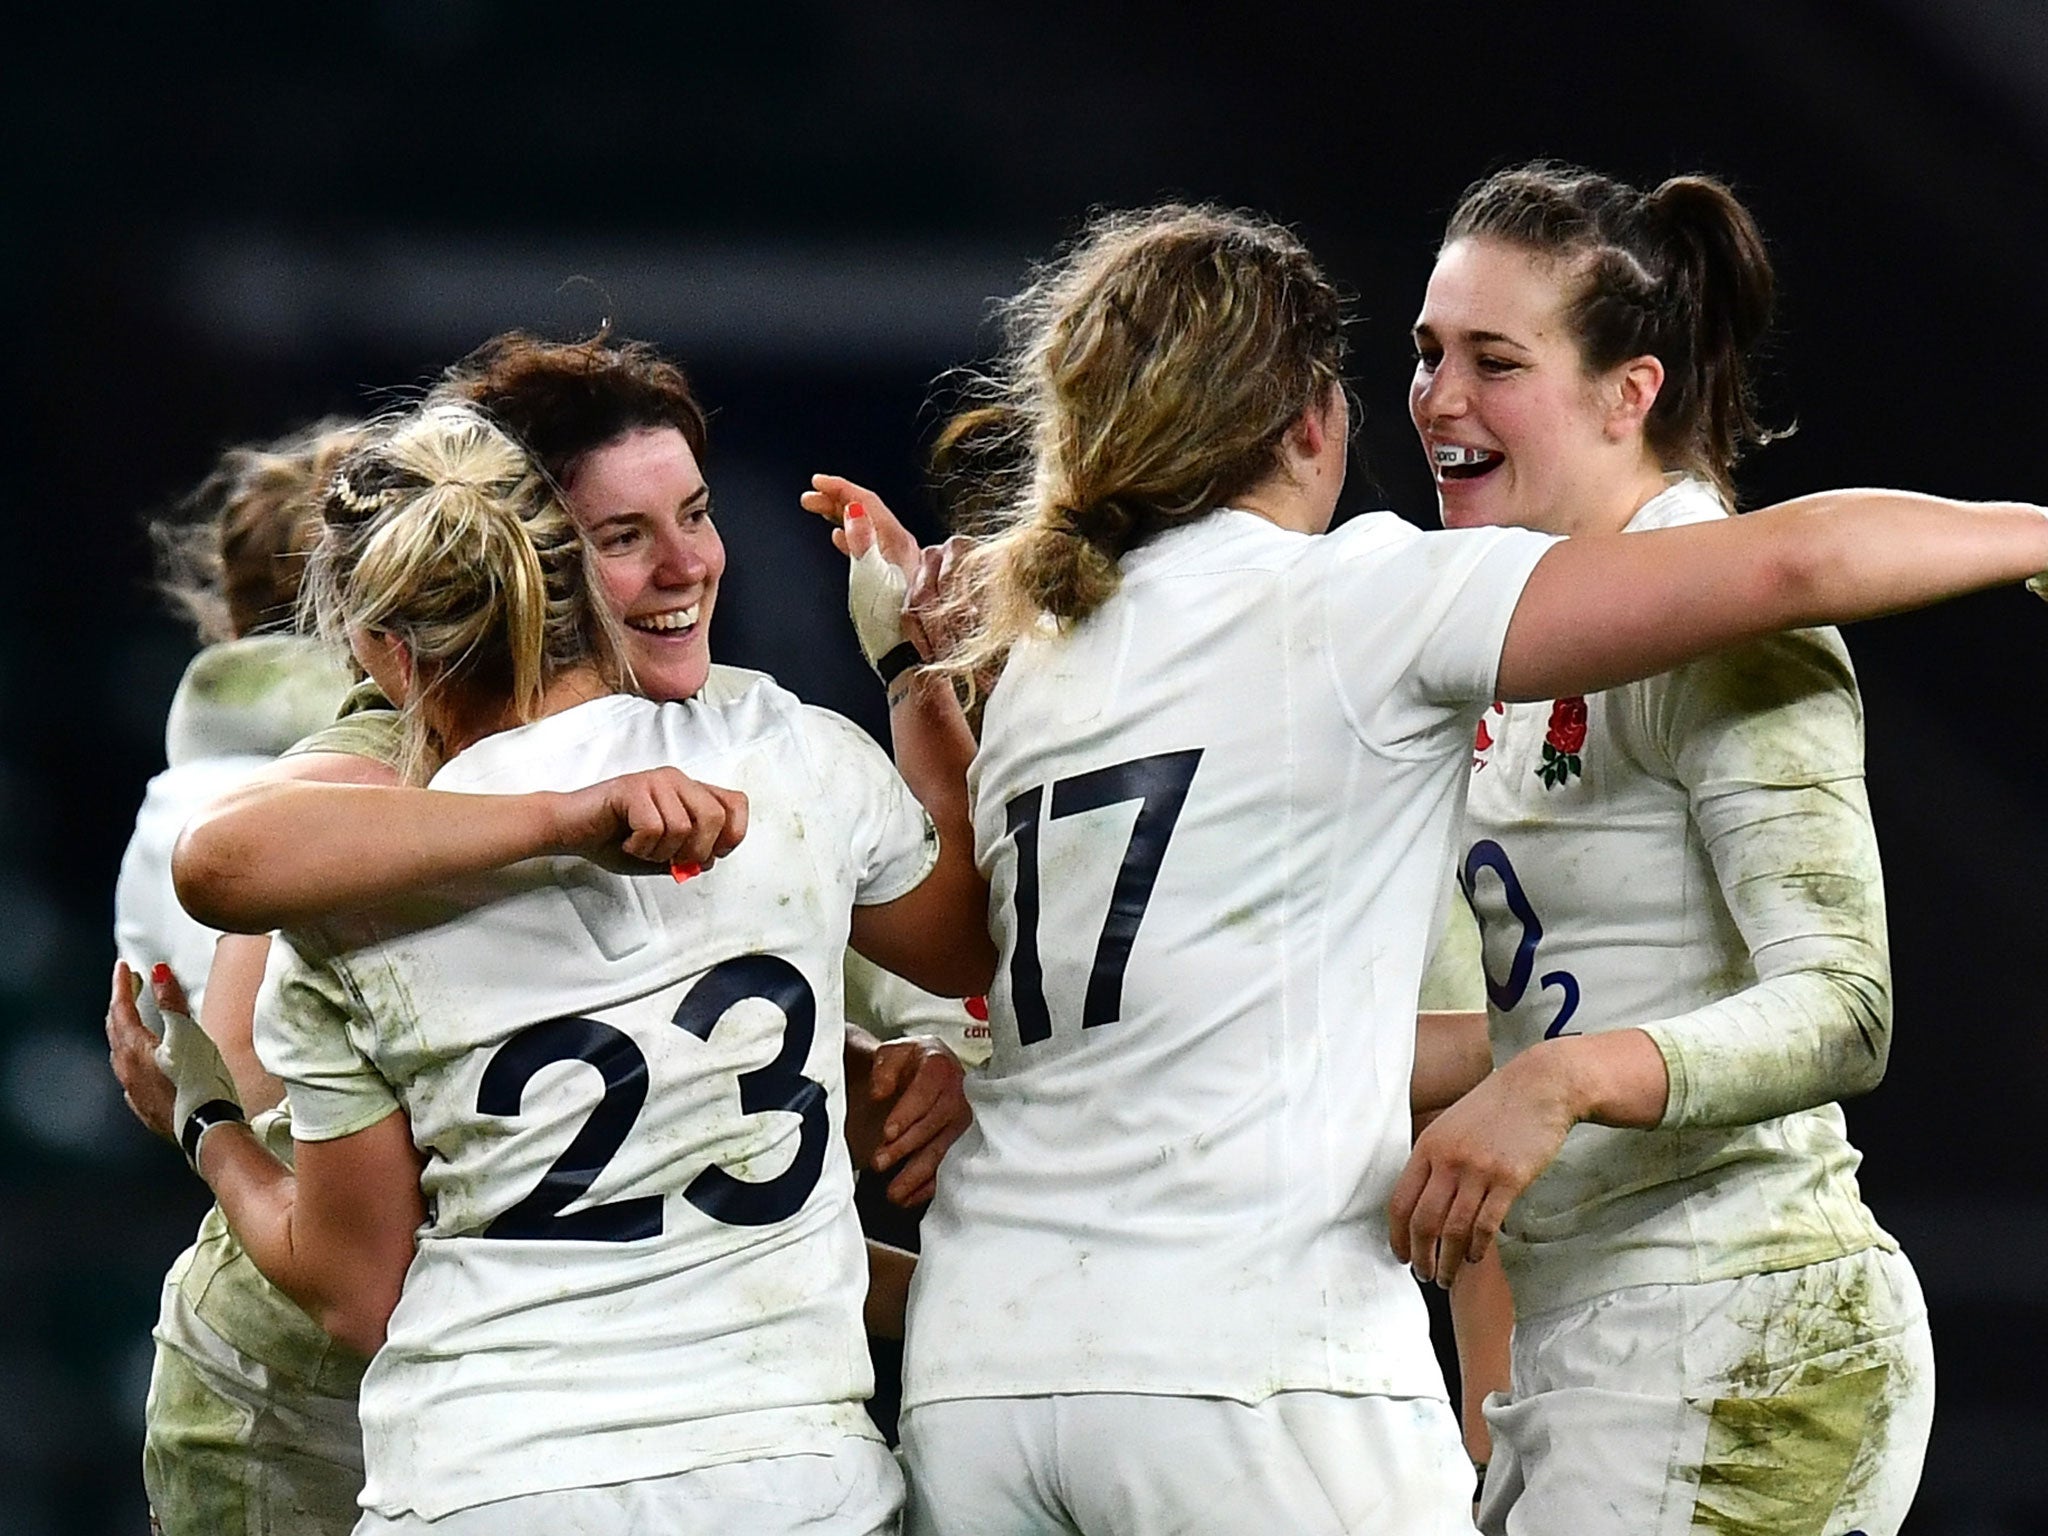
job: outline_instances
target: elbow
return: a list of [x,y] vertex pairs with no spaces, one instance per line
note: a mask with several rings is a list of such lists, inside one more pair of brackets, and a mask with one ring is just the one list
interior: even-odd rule
[[1851,1027],[1843,1032],[1837,1081],[1840,1098],[1856,1097],[1871,1091],[1881,1083],[1887,1070],[1892,1033],[1892,1013],[1889,986],[1879,979],[1862,975],[1837,975],[1830,978],[1845,1000],[1845,1015]]
[[173,849],[171,868],[174,891],[183,909],[198,922],[229,933],[266,933],[271,925],[260,921],[237,900],[237,872],[247,864],[221,823],[218,807],[200,812],[181,832]]
[[322,1329],[339,1343],[367,1358],[383,1346],[402,1288],[404,1270],[402,1266],[393,1274],[363,1275],[344,1292],[326,1295],[307,1308]]
[[1806,508],[1796,514],[1795,529],[1804,536],[1774,540],[1761,573],[1760,607],[1772,614],[1779,628],[1803,627],[1837,621],[1857,615],[1840,611],[1850,569],[1837,546],[1835,525],[1820,509]]
[[958,941],[944,948],[931,950],[920,956],[916,975],[909,978],[925,990],[943,997],[965,997],[985,995],[994,984],[999,953],[985,931],[973,930],[961,934]]

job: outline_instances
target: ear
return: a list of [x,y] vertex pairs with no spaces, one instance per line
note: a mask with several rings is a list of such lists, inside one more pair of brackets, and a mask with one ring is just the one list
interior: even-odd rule
[[1302,413],[1285,434],[1284,445],[1302,459],[1313,460],[1323,452],[1328,433],[1329,425],[1326,411],[1311,407]]
[[1289,428],[1282,445],[1309,462],[1318,459],[1334,438],[1343,436],[1348,430],[1348,407],[1340,385],[1333,383],[1326,397],[1319,405],[1309,407]]
[[1639,434],[1661,391],[1665,376],[1664,366],[1655,355],[1643,354],[1619,364],[1610,376],[1611,381],[1607,425],[1609,435],[1618,439]]

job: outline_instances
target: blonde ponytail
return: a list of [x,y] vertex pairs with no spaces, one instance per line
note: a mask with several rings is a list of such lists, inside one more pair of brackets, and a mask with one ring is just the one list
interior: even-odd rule
[[595,661],[614,685],[620,678],[617,624],[593,594],[587,552],[575,523],[552,484],[520,447],[476,409],[436,402],[390,425],[381,436],[343,462],[329,486],[323,509],[326,533],[309,562],[304,600],[313,628],[342,643],[359,631],[387,634],[403,642],[419,681],[406,705],[408,778],[424,779],[443,753],[425,725],[428,700],[462,712],[507,708],[518,721],[536,719],[549,683],[567,667]]

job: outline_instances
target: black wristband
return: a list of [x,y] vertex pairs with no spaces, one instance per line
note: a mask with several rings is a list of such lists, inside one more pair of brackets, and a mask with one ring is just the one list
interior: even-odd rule
[[194,1170],[198,1170],[197,1160],[199,1143],[206,1131],[220,1124],[247,1122],[243,1108],[229,1100],[217,1099],[202,1103],[189,1114],[180,1133],[180,1146]]
[[903,640],[876,661],[875,668],[886,688],[905,672],[923,664],[923,658],[911,642]]

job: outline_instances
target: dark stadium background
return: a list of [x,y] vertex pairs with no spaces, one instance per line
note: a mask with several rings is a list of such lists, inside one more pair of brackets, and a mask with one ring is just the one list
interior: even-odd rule
[[[385,399],[504,325],[581,332],[603,316],[680,354],[717,410],[709,469],[731,553],[717,647],[877,726],[880,704],[842,629],[836,559],[793,504],[813,468],[864,476],[913,511],[933,376],[987,347],[984,308],[1093,206],[1187,195],[1255,206],[1294,223],[1358,300],[1353,377],[1367,408],[1348,505],[1432,513],[1403,408],[1411,319],[1443,214],[1464,183],[1505,160],[1559,154],[1643,180],[1701,167],[1732,177],[1774,240],[1784,297],[1770,402],[1800,435],[1756,457],[1743,483],[1751,501],[1847,482],[2048,499],[2041,405],[2048,388],[2048,11],[2035,0],[1666,0],[1666,4],[1209,6],[1114,0],[1084,9],[867,3],[569,5],[516,0],[382,0],[354,6],[48,6],[14,15],[0,50],[8,445],[0,485],[10,575],[0,632],[0,1536],[139,1536],[139,1414],[157,1282],[202,1209],[199,1186],[126,1118],[103,1064],[111,880],[189,641],[149,597],[139,516],[197,479],[221,445]],[[2042,1367],[2048,1366],[2048,1033],[2041,1020],[2045,611],[2016,589],[1852,633],[1869,709],[1871,793],[1888,862],[1898,1026],[1889,1081],[1849,1110],[1870,1200],[1921,1269],[1941,1360],[1940,1409],[1914,1533],[2048,1531]]]

